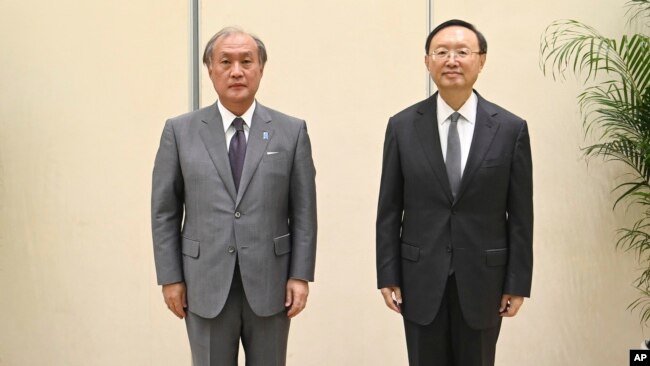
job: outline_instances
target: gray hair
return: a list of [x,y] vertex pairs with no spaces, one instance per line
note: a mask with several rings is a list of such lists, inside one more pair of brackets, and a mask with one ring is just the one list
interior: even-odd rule
[[254,40],[257,45],[258,49],[259,62],[260,62],[262,68],[263,68],[268,58],[266,48],[264,44],[261,39],[254,35],[244,31],[241,28],[229,26],[222,29],[215,34],[207,43],[204,51],[203,58],[203,62],[206,67],[210,66],[212,59],[212,54],[216,41],[221,37],[228,36],[234,34],[245,34],[251,36]]

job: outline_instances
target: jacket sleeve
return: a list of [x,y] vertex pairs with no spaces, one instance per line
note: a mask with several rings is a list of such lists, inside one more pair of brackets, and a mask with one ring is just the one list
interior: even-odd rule
[[507,213],[509,253],[508,266],[503,290],[505,294],[529,297],[531,289],[533,261],[533,250],[532,246],[533,234],[533,204],[532,163],[530,143],[527,125],[524,120],[521,126],[513,153],[508,192]]
[[401,268],[400,243],[403,209],[403,191],[404,185],[398,144],[392,124],[389,119],[384,144],[382,170],[376,224],[376,251],[377,287],[381,288],[401,285]]
[[184,281],[181,251],[181,226],[183,217],[184,197],[184,183],[179,158],[176,138],[172,122],[168,120],[165,125],[156,157],[153,172],[152,182],[151,215],[154,255],[158,284],[161,285]]
[[289,277],[309,281],[314,281],[317,230],[317,215],[315,177],[316,173],[312,157],[310,140],[307,131],[306,123],[302,121],[297,141],[291,173],[290,187],[289,218],[292,241],[291,263]]

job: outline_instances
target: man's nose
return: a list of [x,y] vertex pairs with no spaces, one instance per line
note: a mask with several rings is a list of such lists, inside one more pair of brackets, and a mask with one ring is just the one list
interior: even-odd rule
[[450,52],[448,56],[445,61],[445,64],[448,66],[454,66],[458,65],[458,57],[454,52]]
[[231,70],[231,77],[236,77],[234,78],[241,77],[243,74],[241,65],[239,62],[235,62],[232,67]]

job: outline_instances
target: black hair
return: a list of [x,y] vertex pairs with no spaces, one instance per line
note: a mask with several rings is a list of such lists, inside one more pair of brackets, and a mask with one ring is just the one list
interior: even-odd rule
[[425,51],[428,56],[430,49],[430,44],[433,37],[440,31],[445,28],[453,26],[460,26],[468,29],[475,33],[478,39],[479,47],[479,54],[487,54],[487,41],[481,32],[477,30],[475,26],[465,21],[457,19],[453,19],[444,22],[440,24],[434,29],[430,33],[427,38],[425,46]]

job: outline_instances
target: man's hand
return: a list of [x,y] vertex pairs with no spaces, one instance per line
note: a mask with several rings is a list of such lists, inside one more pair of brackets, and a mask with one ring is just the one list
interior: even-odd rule
[[307,281],[292,278],[288,280],[286,287],[286,294],[285,307],[290,307],[287,314],[288,318],[292,318],[296,316],[306,307],[306,303],[309,292],[309,286]]
[[500,309],[499,310],[500,316],[505,317],[512,317],[516,315],[523,303],[525,297],[517,296],[506,294],[505,293],[502,297]]
[[402,303],[402,299],[400,287],[385,287],[380,290],[386,304],[390,309],[398,313],[401,313],[401,309],[400,307]]
[[186,315],[185,308],[187,307],[186,294],[186,286],[184,282],[176,282],[178,283],[167,284],[163,286],[162,290],[165,302],[170,311],[172,311],[178,318],[183,319]]

